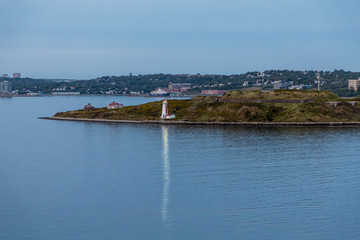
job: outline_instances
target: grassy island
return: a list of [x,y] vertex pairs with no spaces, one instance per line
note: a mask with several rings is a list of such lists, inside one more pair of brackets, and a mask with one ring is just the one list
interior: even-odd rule
[[[198,123],[234,122],[238,123],[247,122],[260,122],[264,123],[289,122],[360,122],[360,104],[356,104],[358,99],[340,99],[338,95],[330,92],[322,91],[276,90],[263,92],[259,91],[252,91],[248,92],[236,91],[229,92],[220,97],[212,96],[201,96],[195,97],[189,100],[168,100],[169,106],[169,114],[176,114],[176,119],[167,121],[178,121]],[[145,121],[160,121],[160,117],[162,106],[162,102],[158,101],[136,106],[129,106],[119,109],[108,110],[107,108],[100,108],[89,111],[80,110],[57,113],[53,118],[90,119]]]

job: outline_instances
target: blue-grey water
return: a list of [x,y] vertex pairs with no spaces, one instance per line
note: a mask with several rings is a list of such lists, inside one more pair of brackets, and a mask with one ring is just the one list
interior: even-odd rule
[[0,98],[0,239],[158,239],[356,239],[360,239],[360,128],[249,128],[237,127],[134,125],[40,120],[36,117],[52,115],[56,112],[80,108],[89,102],[99,108],[115,100],[126,105],[133,105],[160,99],[145,98],[73,96],[60,97]]

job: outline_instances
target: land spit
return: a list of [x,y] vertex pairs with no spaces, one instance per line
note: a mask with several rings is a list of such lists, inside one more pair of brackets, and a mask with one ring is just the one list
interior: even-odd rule
[[271,127],[290,126],[296,127],[297,126],[304,126],[323,127],[327,127],[342,126],[340,127],[349,126],[355,126],[360,127],[360,122],[196,122],[184,121],[162,120],[144,120],[140,121],[134,120],[119,120],[97,119],[76,118],[54,117],[39,117],[39,119],[51,120],[68,121],[96,122],[115,123],[120,123],[143,124],[149,124],[172,125],[212,125],[247,126],[267,126]]
[[352,102],[347,102],[341,101],[337,95],[329,92],[280,90],[282,91],[259,92],[261,91],[246,92],[236,91],[229,92],[221,97],[195,97],[189,100],[167,100],[169,106],[167,114],[176,116],[175,119],[160,120],[160,116],[163,105],[163,101],[156,101],[134,106],[127,106],[117,109],[98,108],[86,109],[88,108],[64,112],[59,112],[48,119],[79,121],[98,122],[129,123],[163,124],[172,125],[227,125],[250,126],[360,126],[360,106],[357,99],[352,99]]

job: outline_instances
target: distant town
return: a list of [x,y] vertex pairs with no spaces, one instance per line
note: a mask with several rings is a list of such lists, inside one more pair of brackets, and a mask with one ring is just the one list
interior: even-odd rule
[[221,95],[230,90],[240,89],[241,90],[259,90],[294,89],[300,90],[313,89],[318,89],[330,91],[335,93],[343,97],[351,97],[360,96],[359,90],[360,82],[360,72],[353,72],[341,70],[327,71],[302,71],[280,70],[268,70],[263,72],[250,72],[242,74],[224,75],[204,74],[157,74],[135,75],[131,74],[124,76],[104,76],[89,80],[46,79],[34,79],[21,76],[21,73],[6,74],[2,74],[0,78],[0,95],[5,96],[31,96],[54,95],[70,95],[91,94],[114,95],[176,96],[207,95]]

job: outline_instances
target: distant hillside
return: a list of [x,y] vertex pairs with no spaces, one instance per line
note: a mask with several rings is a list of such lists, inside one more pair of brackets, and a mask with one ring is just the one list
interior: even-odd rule
[[[291,90],[293,91],[247,92],[243,93],[238,91],[228,93],[222,97],[196,97],[190,100],[168,100],[170,114],[176,114],[175,120],[179,121],[202,122],[341,122],[360,121],[360,106],[354,106],[339,99],[337,95],[329,92],[303,91]],[[98,119],[127,120],[160,120],[162,101],[150,103],[135,106],[129,106],[121,109],[111,110],[104,108],[96,109],[92,111],[87,111],[81,110],[58,113],[54,117]],[[244,102],[247,100],[277,100],[280,102],[265,103],[267,102]],[[301,103],[289,103],[285,101],[302,100],[315,100],[316,101]],[[340,101],[337,107],[332,106],[326,101]],[[232,102],[228,99],[239,101]]]
[[[147,94],[159,87],[163,88],[168,86],[171,83],[191,83],[192,88],[189,94],[198,94],[203,90],[241,90],[248,89],[273,90],[273,81],[281,81],[293,88],[307,90],[317,88],[317,82],[316,71],[269,70],[262,72],[250,72],[239,74],[224,75],[212,74],[207,74],[203,75],[199,74],[192,75],[188,74],[154,74],[119,76],[104,76],[89,80],[52,80],[21,78],[22,79],[6,79],[0,78],[0,80],[8,80],[12,82],[13,88],[18,94],[35,93],[43,93],[48,94],[54,91],[74,91],[83,94],[125,94],[136,93]],[[359,96],[359,92],[348,90],[347,80],[352,79],[358,79],[360,76],[360,72],[353,72],[341,70],[336,70],[332,71],[321,71],[321,89],[333,92],[343,97],[348,97]]]

